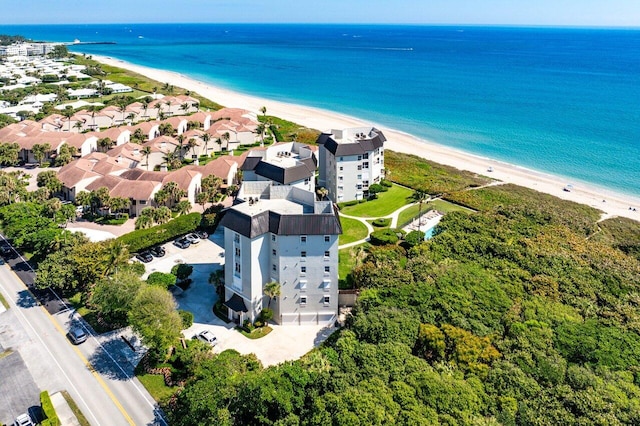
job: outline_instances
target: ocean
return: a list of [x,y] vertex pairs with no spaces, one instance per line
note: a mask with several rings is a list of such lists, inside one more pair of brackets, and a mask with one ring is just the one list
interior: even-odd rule
[[358,117],[457,149],[565,177],[568,183],[592,185],[640,196],[640,30],[626,29],[531,28],[453,26],[198,24],[117,24],[109,25],[0,26],[0,33],[19,34],[42,41],[111,41],[117,44],[75,46],[70,50],[115,57],[136,64],[175,71],[224,88],[271,99],[307,105]]

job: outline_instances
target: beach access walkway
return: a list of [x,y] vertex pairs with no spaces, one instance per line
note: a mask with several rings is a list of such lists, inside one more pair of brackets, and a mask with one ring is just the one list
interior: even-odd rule
[[414,202],[403,206],[396,210],[392,213],[388,215],[380,217],[363,217],[347,215],[342,213],[338,213],[342,217],[357,220],[364,224],[368,231],[367,237],[360,240],[345,244],[339,246],[339,249],[347,248],[359,245],[369,241],[370,239],[370,234],[376,229],[368,222],[378,219],[391,219],[389,227],[394,228],[398,226],[398,220],[400,213],[409,208],[420,203]]

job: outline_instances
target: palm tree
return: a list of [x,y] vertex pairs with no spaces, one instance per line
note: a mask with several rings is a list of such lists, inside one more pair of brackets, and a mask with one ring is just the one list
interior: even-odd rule
[[195,138],[190,138],[187,143],[187,149],[186,153],[188,154],[190,150],[194,150],[194,155],[196,154],[194,148],[199,145],[198,144]]
[[144,156],[146,160],[146,167],[148,171],[149,169],[149,157],[152,151],[151,147],[150,146],[146,146],[142,148],[141,152]]
[[228,143],[230,139],[230,134],[229,132],[225,132],[225,133],[221,135],[221,139],[227,143],[227,147],[228,147]]
[[185,138],[186,137],[182,134],[181,134],[177,136],[176,139],[179,143],[179,146],[176,150],[179,148],[179,153],[180,159],[182,162],[183,156],[183,146]]
[[104,272],[103,273],[103,277],[108,276],[113,271],[117,272],[117,268],[122,265],[127,264],[130,257],[130,254],[127,245],[118,239],[111,239],[105,249],[105,255],[103,261]]
[[190,106],[189,103],[185,102],[180,105],[180,109],[184,111],[185,113],[189,110]]
[[209,201],[209,194],[205,192],[199,192],[196,196],[196,202],[201,205],[201,206],[204,212],[204,208],[205,204]]
[[146,229],[150,228],[153,224],[153,216],[147,215],[139,215],[135,222],[135,228],[136,230],[141,229]]
[[317,190],[319,197],[320,195],[321,200],[324,200],[328,194],[330,192],[325,187],[321,187]]
[[179,216],[181,216],[187,214],[191,211],[192,207],[191,202],[187,200],[183,200],[179,202],[178,202],[175,209]]
[[81,191],[76,195],[75,199],[76,205],[84,207],[89,207],[91,204],[91,198],[92,198],[91,194],[87,191]]
[[38,162],[42,166],[42,162],[47,155],[51,149],[51,147],[49,143],[45,143],[43,144],[34,144],[32,148],[32,153],[34,157]]
[[117,105],[118,111],[121,112],[122,116],[121,123],[124,124],[125,120],[125,114],[127,106],[127,104],[126,100],[122,99],[124,100],[120,100]]
[[172,115],[171,108],[172,102],[173,101],[169,100],[165,102],[165,104],[168,108],[167,111],[168,115]]
[[204,151],[206,156],[208,156],[208,144],[211,138],[211,135],[208,133],[204,133],[201,137],[201,138],[204,143]]
[[62,208],[62,203],[60,199],[56,198],[52,198],[52,199],[47,200],[45,204],[45,210],[50,214],[52,218],[55,218],[55,214]]
[[169,182],[163,186],[162,190],[166,192],[168,195],[171,205],[173,205],[180,200],[179,199],[186,195],[186,192],[180,188],[176,182]]
[[158,224],[162,224],[166,223],[170,220],[171,220],[172,215],[171,214],[171,210],[167,207],[165,205],[154,210],[154,214],[153,218],[156,223]]
[[79,121],[77,121],[74,125],[74,127],[79,131],[77,132],[81,132],[83,128],[83,123]]
[[268,308],[270,308],[270,304],[272,300],[273,299],[279,297],[281,294],[281,287],[280,283],[273,281],[270,282],[266,284],[263,291],[265,296],[269,297]]
[[114,144],[114,143],[110,138],[106,137],[98,140],[97,144],[103,151],[104,152],[108,151]]
[[262,106],[260,109],[260,112],[264,115],[262,116],[266,116],[266,112],[267,110],[266,106]]
[[169,196],[167,192],[163,190],[160,190],[154,194],[154,202],[159,206],[165,204],[169,198]]
[[261,143],[261,147],[264,146],[264,133],[266,128],[264,123],[259,123],[256,127],[256,133],[259,134]]
[[419,202],[419,221],[418,228],[420,229],[422,222],[422,217],[421,213],[422,209],[422,204],[428,197],[428,193],[421,189],[419,189],[414,191],[412,197],[415,201]]
[[72,130],[71,129],[71,117],[73,117],[74,113],[74,111],[72,107],[71,106],[67,106],[62,112],[62,116],[63,115],[67,118],[68,122],[68,131]]
[[132,136],[132,139],[137,143],[141,143],[145,141],[146,139],[144,133],[141,128],[137,128],[134,132]]

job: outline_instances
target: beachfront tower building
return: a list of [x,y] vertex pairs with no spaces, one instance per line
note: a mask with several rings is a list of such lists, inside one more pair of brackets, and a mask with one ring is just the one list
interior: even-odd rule
[[287,185],[314,192],[315,188],[315,173],[317,165],[317,158],[311,148],[307,145],[296,142],[287,142],[273,145],[267,148],[256,149],[249,152],[241,168],[243,175],[243,181],[270,181],[277,185]]
[[343,202],[368,198],[368,187],[375,183],[379,183],[384,176],[384,150],[383,145],[386,140],[382,132],[373,127],[362,127],[339,130],[333,130],[329,133],[323,133],[318,137],[319,173],[318,185],[327,189],[329,198],[335,202]]
[[[337,213],[331,201],[316,201],[314,193],[290,185],[278,185],[271,181],[245,181],[240,188],[236,204],[227,210],[220,224],[224,229],[225,265],[225,294],[224,305],[227,309],[229,318],[240,324],[246,320],[255,321],[262,309],[270,306],[274,313],[273,321],[282,325],[331,324],[336,320],[338,309],[338,237],[342,231]],[[279,283],[280,295],[272,298],[265,295],[265,286],[273,282]]]

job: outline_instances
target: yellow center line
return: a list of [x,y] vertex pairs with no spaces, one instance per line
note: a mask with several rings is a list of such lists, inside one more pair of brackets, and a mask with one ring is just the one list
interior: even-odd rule
[[[72,344],[72,348],[81,359],[86,366],[111,399],[130,425],[135,426],[135,423],[110,389],[103,379],[86,358],[80,351],[78,347]],[[44,311],[58,331],[66,338],[66,333],[49,312],[40,304],[41,309]]]
[[[112,392],[101,376],[97,373],[92,365],[80,351],[77,347],[72,345],[72,348],[80,358],[95,378],[125,418],[125,419],[130,425],[135,426],[135,423],[121,404],[117,398]],[[30,290],[12,269],[10,271],[15,277],[29,292],[31,296],[38,304],[42,310],[47,316],[56,329],[66,338],[66,333],[51,314],[39,303],[36,297],[32,294]]]

